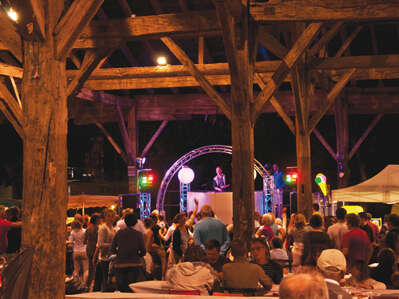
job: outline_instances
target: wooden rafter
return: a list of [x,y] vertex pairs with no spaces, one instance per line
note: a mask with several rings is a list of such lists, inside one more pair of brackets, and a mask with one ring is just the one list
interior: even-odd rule
[[167,120],[163,120],[162,122],[147,144],[143,150],[140,156],[141,157],[145,157],[152,146],[163,130],[167,124],[168,122]]
[[283,1],[255,2],[250,9],[251,16],[257,21],[271,22],[294,21],[298,22],[313,21],[348,21],[365,20],[369,21],[373,20],[396,19],[399,14],[399,3],[394,0],[379,1],[367,0],[359,2],[358,0],[348,0],[344,1],[326,0],[311,1],[303,0],[295,0],[293,1]]
[[324,46],[333,38],[343,24],[343,22],[336,22],[330,29],[329,31],[322,35],[318,42],[309,49],[309,54],[312,56],[316,55],[321,49]]
[[208,95],[212,99],[213,99],[226,116],[226,117],[231,118],[231,112],[230,108],[225,101],[213,87],[209,81],[205,77],[198,69],[196,66],[181,48],[170,38],[166,37],[160,39],[169,49],[183,65],[185,65],[188,71],[196,80]]
[[42,40],[46,39],[45,16],[45,4],[43,0],[23,0],[19,1],[15,1],[16,9],[19,14],[19,19],[18,24],[21,34],[29,38],[35,37],[35,36]]
[[275,55],[280,58],[284,58],[288,51],[288,49],[280,43],[280,41],[271,34],[268,31],[266,26],[262,25],[258,27],[258,37],[257,37],[260,44]]
[[329,93],[327,97],[327,101],[324,107],[323,107],[310,119],[309,124],[308,132],[311,133],[321,119],[330,108],[334,102],[337,97],[345,86],[353,74],[355,73],[356,69],[351,69],[353,70],[350,70],[337,82],[333,88]]
[[325,139],[319,131],[318,131],[316,127],[312,132],[318,139],[322,144],[324,147],[332,157],[335,160],[337,160],[337,156],[333,149],[332,148]]
[[336,57],[341,57],[343,53],[347,50],[351,43],[356,37],[363,27],[362,25],[358,25],[350,35],[350,36],[346,38],[337,52],[335,56]]
[[79,69],[78,73],[68,85],[67,92],[68,96],[73,96],[83,85],[86,80],[101,61],[105,58],[112,52],[112,49],[103,49],[95,51],[96,50],[87,50],[80,69]]
[[260,94],[259,94],[254,103],[253,115],[253,119],[256,119],[260,112],[263,106],[273,95],[286,77],[289,72],[303,53],[306,50],[310,43],[319,31],[323,23],[312,23],[307,27],[297,40],[291,49],[284,58],[270,80]]
[[11,21],[5,14],[4,12],[0,12],[0,43],[3,47],[3,48],[8,50],[20,61],[22,61],[22,45],[21,38],[16,29],[14,24]]
[[10,76],[21,79],[23,74],[23,69],[19,67],[13,65],[5,64],[7,63],[0,62],[0,75]]
[[74,1],[60,21],[57,25],[54,32],[56,41],[56,55],[60,60],[66,58],[69,54],[72,48],[74,43],[78,38],[82,31],[95,15],[102,4],[104,0],[74,0]]
[[[277,99],[274,96],[270,98],[270,102],[278,114],[283,120],[291,132],[295,135],[295,126],[291,119],[287,114],[282,106]],[[266,87],[266,85],[259,74],[255,73],[254,76],[255,81],[259,86],[262,89]]]
[[24,138],[23,125],[23,119],[22,110],[20,106],[18,105],[17,101],[2,81],[0,81],[0,109],[22,139]]
[[353,147],[349,154],[349,160],[352,159],[352,158],[357,151],[360,146],[364,141],[372,130],[378,123],[383,116],[385,114],[381,113],[376,116],[365,131]]
[[80,99],[89,100],[87,101],[98,102],[103,104],[112,105],[116,105],[124,107],[129,107],[133,105],[134,103],[132,100],[127,98],[103,92],[104,91],[96,91],[90,90],[86,88],[82,88],[78,94],[77,93],[76,98]]
[[106,137],[107,139],[115,150],[121,157],[124,161],[126,164],[128,160],[126,153],[122,150],[122,149],[112,137],[110,134],[104,127],[100,122],[96,121],[95,123],[97,127],[101,130]]

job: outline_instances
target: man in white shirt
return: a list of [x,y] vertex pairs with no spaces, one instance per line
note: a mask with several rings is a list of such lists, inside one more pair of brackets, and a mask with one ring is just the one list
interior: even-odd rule
[[346,210],[342,208],[338,208],[336,211],[336,216],[338,221],[336,224],[332,225],[329,227],[327,232],[330,238],[334,244],[334,248],[341,250],[342,250],[342,245],[343,237],[349,230],[345,222]]

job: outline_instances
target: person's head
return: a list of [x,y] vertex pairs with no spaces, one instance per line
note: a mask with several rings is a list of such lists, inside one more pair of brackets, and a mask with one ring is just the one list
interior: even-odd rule
[[395,214],[391,214],[388,219],[389,228],[391,229],[395,228],[399,228],[399,215]]
[[371,221],[372,219],[372,214],[368,212],[366,213],[367,217],[367,221]]
[[278,226],[283,226],[283,223],[281,218],[276,218],[275,220],[275,224],[280,225]]
[[7,220],[15,222],[16,220],[17,222],[20,217],[20,209],[18,207],[14,206],[6,210],[5,214],[7,219]]
[[295,215],[295,226],[297,229],[301,229],[304,228],[306,220],[305,216],[304,215],[299,213]]
[[282,248],[282,242],[281,238],[277,237],[273,237],[272,240],[272,248],[275,249]]
[[312,208],[313,212],[318,212],[319,210],[319,204],[315,203],[312,205]]
[[80,230],[82,227],[82,223],[78,221],[74,220],[73,222],[72,220],[71,227],[72,229],[76,230]]
[[278,172],[279,170],[279,168],[277,164],[273,164],[273,170],[274,172]]
[[339,222],[340,221],[342,222],[345,221],[345,219],[347,212],[344,208],[338,208],[336,211],[336,216]]
[[254,220],[256,220],[260,222],[261,218],[260,213],[256,211],[254,213]]
[[83,218],[81,214],[77,213],[74,215],[74,220],[77,221],[78,221],[83,224]]
[[180,226],[185,225],[186,219],[186,213],[183,212],[176,214],[173,220],[173,224],[174,222],[175,224]]
[[127,209],[123,209],[122,214],[122,218],[124,218],[127,214],[132,213],[133,213],[133,209],[129,208],[125,208]]
[[323,221],[320,215],[319,214],[315,214],[313,215],[312,215],[309,222],[311,227],[314,229],[320,229],[322,227],[323,223]]
[[221,175],[222,173],[222,168],[219,166],[217,166],[216,169],[216,173],[217,175]]
[[363,225],[368,221],[367,214],[366,212],[361,212],[359,213],[360,221],[361,225]]
[[386,270],[387,271],[392,271],[396,270],[395,258],[395,254],[393,250],[390,248],[384,248],[380,250],[377,257],[378,259],[378,263],[379,263],[378,267]]
[[95,225],[99,225],[101,223],[101,219],[102,219],[100,214],[98,213],[94,213],[91,215],[90,222],[91,224]]
[[213,217],[214,214],[212,209],[210,205],[204,204],[201,208],[200,212],[201,216],[201,219],[207,217]]
[[231,253],[234,258],[235,259],[241,257],[246,257],[247,252],[245,246],[244,242],[236,239],[231,242]]
[[262,221],[261,221],[264,226],[269,226],[273,224],[273,219],[271,215],[272,214],[266,213],[268,214],[264,214],[262,217]]
[[220,246],[221,246],[218,240],[214,239],[209,239],[205,244],[206,252],[206,256],[209,263],[216,263],[220,255]]
[[360,226],[360,218],[357,214],[353,213],[351,213],[346,215],[346,220],[347,224],[350,229],[356,228]]
[[332,279],[339,282],[344,276],[346,272],[346,259],[344,255],[340,250],[336,249],[327,249],[322,251],[317,261],[317,267],[323,276],[327,278]]
[[316,272],[311,273],[301,273],[292,275],[287,277],[283,279],[280,285],[279,291],[280,299],[327,299],[329,298],[327,285],[324,279],[321,275]]
[[267,263],[267,262],[269,258],[269,251],[268,247],[264,238],[255,238],[251,240],[250,244],[250,248],[251,254],[256,262],[260,264],[262,264]]
[[134,213],[130,213],[125,215],[124,220],[125,224],[129,227],[132,227],[136,225],[138,220],[136,215]]
[[115,214],[114,210],[110,209],[105,209],[103,212],[104,218],[104,222],[108,224],[112,224],[114,222],[116,214],[115,216]]
[[369,278],[369,275],[368,266],[366,262],[362,260],[358,260],[356,261],[351,263],[350,272],[355,279],[359,282],[361,282]]
[[271,169],[272,171],[270,164],[266,163],[264,166],[265,171],[266,175],[270,175],[271,173]]
[[205,256],[205,252],[203,250],[199,245],[193,244],[186,249],[186,250],[183,255],[183,262],[199,262],[204,261]]
[[144,224],[145,228],[147,228],[148,229],[153,227],[155,223],[154,222],[152,218],[149,217],[144,219]]

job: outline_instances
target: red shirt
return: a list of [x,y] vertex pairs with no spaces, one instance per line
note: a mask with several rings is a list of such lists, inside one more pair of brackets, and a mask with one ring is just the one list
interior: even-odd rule
[[358,260],[367,261],[369,252],[370,241],[365,231],[357,227],[351,230],[343,236],[342,247],[344,248],[348,248],[348,253],[346,257],[347,259],[348,265]]
[[373,232],[374,239],[376,242],[377,238],[377,237],[379,233],[379,229],[377,225],[370,221],[367,221],[368,226],[369,225]]
[[13,223],[9,221],[4,219],[0,219],[0,254],[5,253],[7,250],[8,244],[7,233],[10,229],[11,228]]

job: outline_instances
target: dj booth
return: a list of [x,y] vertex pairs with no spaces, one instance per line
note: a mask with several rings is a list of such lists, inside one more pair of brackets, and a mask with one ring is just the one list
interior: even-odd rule
[[[211,206],[217,218],[219,218],[223,223],[228,224],[234,223],[232,222],[233,215],[233,209],[232,192],[188,192],[187,203],[187,211],[190,211],[194,210],[195,202],[194,204],[194,199],[197,199],[199,203],[199,210],[201,209],[202,205],[207,204]],[[255,191],[255,197],[254,195],[255,203],[255,210],[261,213],[261,209],[263,197],[263,191]]]

